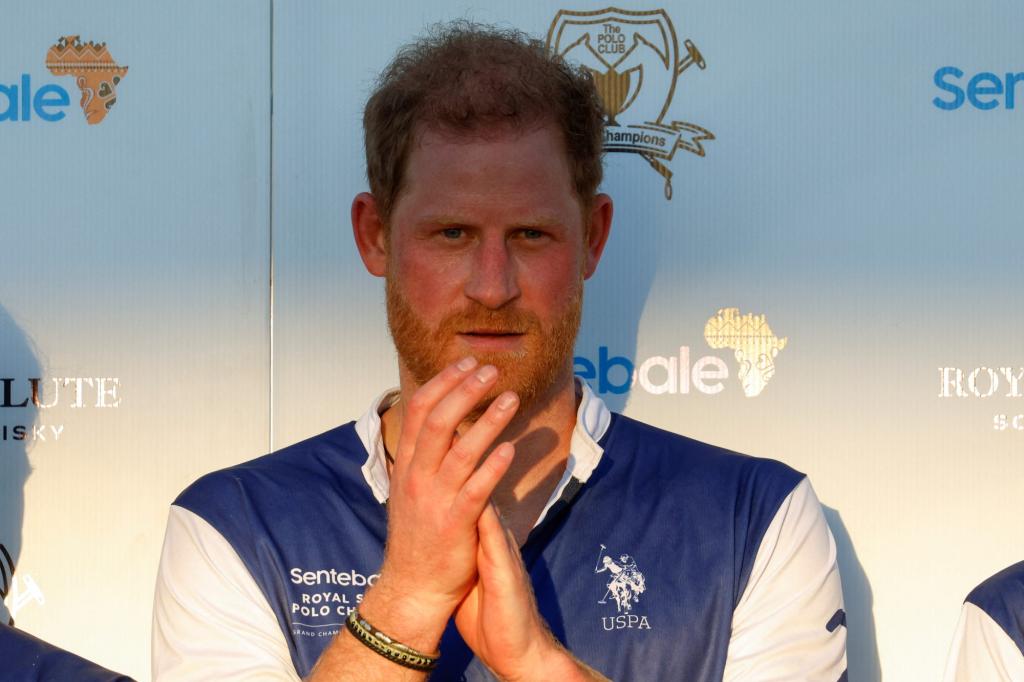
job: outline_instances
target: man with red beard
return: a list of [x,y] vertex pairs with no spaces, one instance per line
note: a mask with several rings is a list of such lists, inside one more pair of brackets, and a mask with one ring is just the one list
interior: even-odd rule
[[[155,679],[408,680],[593,680],[844,679],[845,629],[834,543],[806,477],[776,462],[738,455],[614,415],[572,372],[572,348],[580,321],[583,282],[595,272],[612,224],[612,200],[599,192],[603,115],[592,80],[520,34],[461,24],[447,27],[398,53],[367,104],[364,120],[370,192],[355,197],[351,213],[356,245],[370,274],[385,278],[389,326],[398,352],[400,386],[381,395],[359,420],[252,462],[205,476],[182,493],[172,507],[158,581],[154,618]],[[629,561],[642,590],[629,593],[626,605],[607,602],[607,580],[589,564],[609,549]]]

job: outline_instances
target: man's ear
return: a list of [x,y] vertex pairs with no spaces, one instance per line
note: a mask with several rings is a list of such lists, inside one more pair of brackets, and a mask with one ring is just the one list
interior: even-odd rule
[[354,198],[351,209],[351,218],[355,242],[365,267],[370,274],[380,277],[386,275],[387,255],[387,246],[386,229],[379,215],[376,199],[372,194],[364,192],[359,194]]
[[593,200],[589,215],[586,234],[584,279],[589,279],[596,270],[609,236],[613,217],[613,201],[607,194],[597,194]]

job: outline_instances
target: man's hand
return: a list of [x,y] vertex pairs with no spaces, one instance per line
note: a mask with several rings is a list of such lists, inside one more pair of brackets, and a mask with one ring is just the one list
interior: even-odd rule
[[517,681],[558,679],[564,682],[575,680],[606,680],[603,676],[575,659],[554,638],[537,609],[528,573],[522,561],[518,545],[513,535],[502,524],[493,505],[488,505],[479,519],[479,544],[477,556],[478,580],[456,611],[455,622],[463,639],[482,661],[502,680]]
[[448,619],[475,582],[478,551],[477,523],[494,489],[510,465],[513,449],[510,444],[500,444],[478,468],[479,461],[511,420],[518,406],[518,397],[509,391],[498,396],[473,426],[456,439],[456,429],[494,386],[498,371],[492,366],[477,367],[472,357],[450,366],[421,387],[405,405],[400,436],[391,476],[387,544],[379,580],[367,594],[359,610],[373,624],[402,642],[426,652],[434,651]]

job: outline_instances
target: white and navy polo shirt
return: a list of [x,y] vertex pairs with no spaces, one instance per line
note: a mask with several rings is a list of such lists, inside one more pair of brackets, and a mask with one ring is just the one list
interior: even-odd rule
[[86,682],[133,682],[130,678],[102,667],[90,661],[35,637],[28,633],[0,622],[0,679],[21,682],[46,682],[63,681]]
[[944,679],[948,682],[1017,682],[1024,679],[1024,560],[1007,568],[984,581],[969,594],[964,603],[954,637]]
[[[542,614],[555,636],[577,657],[613,680],[846,680],[846,629],[835,545],[811,486],[805,476],[778,462],[741,455],[673,434],[613,413],[584,384],[566,470],[521,550]],[[379,415],[394,393],[382,395],[360,419],[264,457],[202,477],[180,495],[171,508],[156,589],[153,640],[153,667],[155,680],[242,679],[297,680],[306,675],[378,574],[385,542],[388,483]],[[450,624],[441,642],[441,663],[432,680],[494,680]]]

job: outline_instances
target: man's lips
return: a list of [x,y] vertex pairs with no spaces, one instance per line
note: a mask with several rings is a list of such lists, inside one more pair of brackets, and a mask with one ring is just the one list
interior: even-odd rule
[[521,349],[526,334],[519,332],[512,332],[501,330],[478,329],[474,330],[459,332],[458,337],[470,347],[480,351],[493,351],[516,350]]

